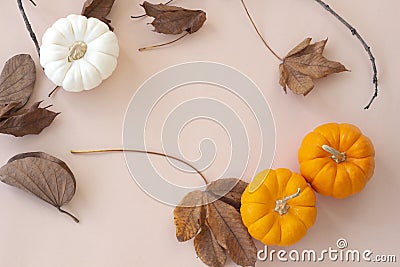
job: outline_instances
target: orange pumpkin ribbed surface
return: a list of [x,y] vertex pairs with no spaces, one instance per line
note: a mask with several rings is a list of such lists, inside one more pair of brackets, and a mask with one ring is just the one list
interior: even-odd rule
[[[312,189],[301,175],[291,172],[290,170],[281,168],[276,170],[265,170],[255,176],[253,181],[246,189],[243,194],[241,200],[242,205],[240,210],[243,222],[252,237],[262,242],[267,245],[274,245],[287,246],[295,243],[305,236],[308,229],[314,224],[316,217],[316,209],[315,205],[316,201],[315,195]],[[252,192],[252,183],[256,183],[256,189]]]
[[363,135],[357,126],[345,123],[341,124],[333,123],[328,123],[318,127],[312,132],[306,135],[302,142],[298,153],[298,157],[301,173],[318,193],[336,198],[344,198],[357,193],[361,191],[372,176],[374,171],[375,163],[374,157],[375,153],[373,145],[369,138]]

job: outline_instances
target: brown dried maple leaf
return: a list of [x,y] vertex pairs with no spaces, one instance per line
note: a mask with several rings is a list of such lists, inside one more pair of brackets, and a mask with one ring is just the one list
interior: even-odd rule
[[313,79],[325,77],[330,74],[342,72],[347,70],[345,66],[338,62],[328,60],[322,54],[326,44],[327,39],[310,45],[311,38],[306,38],[306,39],[289,52],[283,60],[279,67],[280,73],[280,84],[286,93],[286,86],[296,94],[300,94],[307,95],[314,87]]

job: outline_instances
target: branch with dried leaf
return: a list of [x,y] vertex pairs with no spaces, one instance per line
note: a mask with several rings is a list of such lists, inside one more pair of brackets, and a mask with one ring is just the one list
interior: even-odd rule
[[158,152],[152,151],[132,149],[101,149],[99,150],[70,150],[74,154],[85,154],[111,152],[127,152],[140,153],[160,156],[178,161],[188,166],[194,170],[200,175],[207,186],[206,191],[193,191],[186,195],[181,202],[174,210],[174,221],[176,228],[176,236],[179,242],[183,242],[194,238],[194,245],[197,254],[202,261],[209,266],[224,266],[228,255],[236,263],[242,266],[254,266],[257,258],[256,254],[257,250],[252,238],[243,224],[239,210],[241,205],[241,197],[248,184],[238,179],[232,178],[224,179],[220,179],[209,184],[204,175],[193,165],[177,157]]
[[292,90],[293,93],[306,95],[314,88],[314,84],[313,80],[325,77],[330,74],[342,72],[348,70],[340,63],[326,59],[322,54],[327,40],[311,44],[311,38],[307,38],[293,49],[283,58],[278,55],[269,45],[258,29],[244,1],[245,0],[240,0],[243,6],[247,16],[252,24],[259,37],[267,48],[281,63],[279,66],[280,74],[280,78],[279,82],[286,94],[286,87]]
[[[243,6],[247,16],[252,24],[256,32],[267,48],[276,58],[282,62],[279,67],[280,69],[280,83],[286,93],[286,86],[290,88],[294,93],[299,94],[307,95],[314,87],[313,79],[318,79],[326,76],[330,74],[344,71],[348,71],[343,65],[338,62],[331,61],[322,56],[322,53],[326,43],[326,40],[314,44],[310,44],[310,38],[307,38],[301,43],[288,53],[286,57],[282,59],[268,44],[265,39],[261,34],[252,18],[244,0],[240,0]],[[365,109],[368,109],[378,94],[378,85],[377,70],[374,57],[372,54],[371,49],[354,27],[353,27],[345,20],[333,10],[327,4],[320,0],[314,0],[332,14],[340,21],[358,38],[369,55],[373,70],[373,83],[375,87],[374,95],[373,96]]]

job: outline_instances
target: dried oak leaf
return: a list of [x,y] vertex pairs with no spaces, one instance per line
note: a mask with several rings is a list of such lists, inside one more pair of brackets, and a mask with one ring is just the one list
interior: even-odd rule
[[257,257],[256,255],[257,251],[253,240],[249,234],[241,219],[241,215],[237,209],[241,196],[247,184],[237,179],[230,178],[228,179],[221,179],[209,184],[205,192],[199,191],[195,191],[186,195],[178,206],[174,209],[174,219],[178,241],[186,241],[195,237],[194,243],[196,252],[200,259],[209,266],[220,267],[224,265],[226,261],[226,253],[228,253],[232,260],[239,265],[244,266],[254,266]]
[[113,31],[114,29],[111,25],[111,20],[107,19],[106,16],[108,16],[112,8],[115,1],[116,0],[86,0],[83,7],[81,14],[89,18],[89,17],[93,17],[98,19],[102,21],[107,24],[110,30]]
[[198,256],[206,265],[214,267],[220,267],[224,266],[227,258],[226,250],[218,243],[210,229],[208,225],[204,224],[201,229],[200,233],[195,237],[194,242],[195,251]]
[[179,34],[185,31],[191,34],[199,30],[203,25],[206,20],[206,13],[201,10],[190,10],[175,6],[170,6],[163,4],[152,4],[146,1],[141,5],[144,8],[146,15],[153,17],[154,19],[151,24],[154,26],[154,30],[159,33],[170,34]]
[[348,70],[340,63],[326,59],[322,54],[326,44],[327,39],[310,45],[311,38],[306,38],[306,39],[289,52],[283,60],[279,67],[280,73],[280,84],[286,93],[286,86],[296,94],[300,94],[307,95],[314,87],[313,79],[325,77],[330,74],[342,72]]
[[41,102],[37,102],[30,107],[31,108],[21,110],[6,117],[4,115],[0,123],[0,133],[13,135],[17,137],[21,137],[30,134],[39,134],[42,130],[50,125],[53,121],[60,113],[56,113],[45,108],[40,108],[39,106]]
[[76,182],[72,172],[64,162],[54,157],[43,152],[30,152],[17,155],[10,159],[7,164],[0,168],[0,180],[5,183],[30,193],[55,207],[61,212],[69,215],[77,222],[79,222],[77,218],[60,208],[72,199],[76,190]]
[[0,76],[0,109],[3,109],[4,107],[13,103],[13,110],[17,110],[25,105],[29,99],[33,91],[34,86],[36,78],[36,71],[35,64],[30,55],[24,54],[20,54],[13,57],[6,62]]

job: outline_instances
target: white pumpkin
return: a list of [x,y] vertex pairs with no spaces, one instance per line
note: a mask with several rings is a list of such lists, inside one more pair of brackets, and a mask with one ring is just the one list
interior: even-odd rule
[[116,35],[110,31],[107,25],[101,21],[95,18],[89,18],[79,15],[70,15],[66,18],[62,18],[56,21],[44,34],[42,40],[42,45],[40,51],[40,63],[44,70],[47,77],[58,86],[62,86],[65,90],[73,92],[79,92],[85,90],[89,90],[96,87],[105,79],[109,77],[116,68],[119,51],[118,41]]

